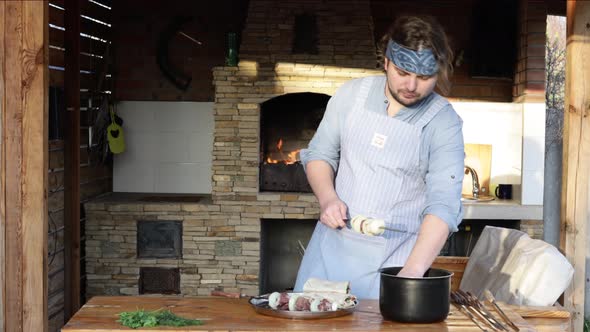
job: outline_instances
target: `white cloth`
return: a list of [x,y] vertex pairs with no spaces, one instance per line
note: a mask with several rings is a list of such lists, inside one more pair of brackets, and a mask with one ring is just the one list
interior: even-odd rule
[[517,230],[496,227],[486,226],[473,250],[468,262],[461,282],[460,289],[471,292],[482,300],[484,290],[488,288],[497,300],[516,305],[547,306],[553,305],[572,280],[574,269],[567,259],[553,246],[543,241],[532,239],[525,233]]
[[331,292],[344,294],[348,294],[350,290],[350,282],[346,281],[332,281],[316,278],[309,278],[305,283],[303,287],[303,292]]

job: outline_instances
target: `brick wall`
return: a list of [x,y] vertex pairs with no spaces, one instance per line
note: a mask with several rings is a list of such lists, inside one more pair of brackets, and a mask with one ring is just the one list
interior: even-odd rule
[[515,101],[520,102],[534,102],[545,103],[545,55],[547,7],[546,3],[541,0],[520,0],[519,13],[519,33],[520,39],[519,43],[517,68],[514,81],[514,88],[513,92]]
[[528,234],[531,238],[538,239],[543,239],[543,220],[522,220],[520,224],[520,230]]
[[[299,1],[295,0],[285,1],[250,1],[250,6],[240,49],[240,59],[256,61],[262,66],[281,62],[313,64],[372,69],[376,68],[376,55],[373,37],[372,20],[369,0],[357,1]],[[316,16],[317,32],[317,54],[292,54],[295,35],[295,16],[308,13]]]
[[[513,97],[522,94],[509,80],[471,78],[470,73],[469,46],[474,0],[462,0],[443,2],[435,0],[409,1],[368,0],[359,2],[341,1],[320,2],[315,0],[297,1],[281,1],[281,10],[276,9],[278,1],[254,2],[251,15],[247,17],[248,0],[233,1],[229,0],[184,2],[182,6],[173,6],[165,2],[141,2],[135,0],[113,3],[116,55],[116,82],[115,97],[120,100],[174,100],[213,101],[214,94],[212,67],[223,65],[226,53],[226,32],[231,31],[241,32],[246,20],[253,31],[249,41],[241,39],[240,58],[256,60],[262,63],[290,60],[308,64],[334,64],[364,68],[376,68],[376,61],[357,60],[375,52],[371,39],[379,39],[396,16],[408,12],[434,15],[441,22],[449,34],[453,50],[458,55],[463,52],[463,62],[455,68],[452,91],[450,96],[452,100],[512,101]],[[184,32],[204,42],[201,47],[180,36],[172,40],[170,51],[171,63],[194,78],[187,91],[178,90],[164,77],[156,63],[156,46],[159,34],[167,23],[178,14],[195,16],[196,21],[186,25]],[[294,20],[294,14],[305,13],[317,14],[320,55],[303,54],[291,56]],[[353,14],[338,13],[327,15],[324,9],[327,3],[343,10],[353,7]],[[542,69],[543,64],[531,60],[528,65],[531,70]],[[264,45],[253,52],[245,43]],[[521,63],[519,73],[526,69]]]
[[[184,1],[147,1],[131,0],[113,2],[113,33],[115,48],[115,96],[117,100],[148,100],[171,101],[179,100],[196,101],[212,101],[214,93],[211,68],[224,64],[226,53],[227,32],[233,31],[240,32],[247,8],[248,0]],[[191,77],[192,81],[186,92],[178,89],[164,77],[156,62],[157,46],[161,32],[178,16],[189,16],[195,18],[182,27],[182,31],[203,43],[201,46],[180,35],[175,36],[169,44],[169,63],[179,71]]]

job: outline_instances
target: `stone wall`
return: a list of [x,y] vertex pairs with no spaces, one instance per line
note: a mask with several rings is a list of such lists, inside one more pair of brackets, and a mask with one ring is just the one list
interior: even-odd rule
[[[273,69],[261,69],[254,63],[242,61],[238,67],[217,67],[214,71],[216,85],[215,124],[213,156],[212,196],[197,203],[147,203],[122,199],[116,195],[86,204],[87,220],[86,224],[87,296],[106,294],[112,295],[138,294],[139,267],[172,267],[181,269],[181,295],[208,295],[214,289],[253,295],[258,293],[258,279],[260,255],[260,219],[318,219],[319,207],[313,194],[283,193],[260,193],[258,188],[260,104],[273,97],[296,92],[314,92],[332,95],[339,86],[350,79],[377,74],[381,71],[353,68],[349,69],[316,65],[282,64]],[[181,220],[183,224],[183,259],[138,259],[136,251],[137,240],[136,226],[137,220]]]
[[543,220],[522,220],[520,224],[520,230],[528,234],[531,238],[543,240]]

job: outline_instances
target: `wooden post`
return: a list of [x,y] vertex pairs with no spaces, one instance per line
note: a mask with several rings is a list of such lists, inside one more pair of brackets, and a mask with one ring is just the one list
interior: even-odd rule
[[65,69],[64,84],[66,107],[65,115],[64,152],[64,220],[65,288],[64,315],[66,322],[80,307],[80,208],[80,58],[80,0],[65,0],[65,15],[64,19],[65,25]]
[[585,273],[588,219],[590,215],[588,203],[590,184],[590,57],[590,2],[585,1],[568,0],[567,5],[567,44],[565,104],[564,140],[562,205],[561,230],[561,248],[574,267],[575,271],[572,283],[565,293],[564,304],[573,314],[573,331],[583,331],[585,292]]
[[2,271],[2,310],[0,330],[8,332],[24,331],[29,332],[48,330],[47,302],[47,195],[48,143],[47,131],[48,83],[48,3],[41,1],[0,1],[0,129],[1,134],[0,179],[0,232],[3,249],[0,253],[0,260]]

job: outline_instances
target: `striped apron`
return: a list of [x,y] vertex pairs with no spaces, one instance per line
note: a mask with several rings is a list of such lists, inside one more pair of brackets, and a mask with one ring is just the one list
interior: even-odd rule
[[422,128],[449,102],[437,95],[429,108],[414,125],[394,118],[368,110],[364,107],[369,91],[375,78],[365,78],[362,83],[360,91],[348,116],[341,134],[341,157],[334,187],[339,197],[348,207],[349,218],[359,215],[384,219],[387,227],[406,230],[410,233],[386,231],[382,236],[369,236],[354,232],[350,228],[332,229],[318,222],[307,248],[299,270],[294,291],[301,291],[306,280],[312,277],[336,281],[351,281],[351,294],[364,299],[377,299],[379,295],[379,268],[404,265],[417,239],[416,234],[419,230],[426,198],[426,184],[420,171],[419,156]]

